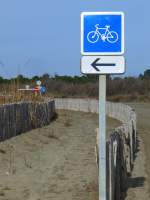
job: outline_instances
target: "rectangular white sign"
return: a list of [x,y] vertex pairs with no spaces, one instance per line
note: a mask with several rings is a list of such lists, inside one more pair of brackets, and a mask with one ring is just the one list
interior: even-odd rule
[[123,56],[83,56],[81,59],[81,73],[86,74],[121,74],[125,72],[125,60]]

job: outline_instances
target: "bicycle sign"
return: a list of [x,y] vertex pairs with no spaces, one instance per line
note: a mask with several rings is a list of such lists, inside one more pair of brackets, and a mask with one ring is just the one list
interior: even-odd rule
[[81,15],[81,54],[84,55],[120,55],[124,53],[124,14],[121,12],[83,12]]
[[[89,32],[87,36],[87,40],[91,43],[95,43],[98,42],[99,38],[100,39],[104,42],[114,43],[118,41],[118,36],[117,32],[113,31],[111,31],[109,30],[110,26],[108,25],[107,24],[104,28],[100,28],[99,25],[100,24],[96,24],[95,26],[96,30],[94,31]],[[101,34],[100,30],[105,30],[105,33],[103,34]]]

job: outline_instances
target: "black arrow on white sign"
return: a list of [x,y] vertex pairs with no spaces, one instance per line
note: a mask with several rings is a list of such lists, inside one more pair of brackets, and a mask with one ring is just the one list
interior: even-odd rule
[[91,65],[96,71],[100,71],[100,69],[96,67],[101,66],[101,67],[108,66],[116,66],[116,64],[114,63],[99,63],[100,58],[97,58]]

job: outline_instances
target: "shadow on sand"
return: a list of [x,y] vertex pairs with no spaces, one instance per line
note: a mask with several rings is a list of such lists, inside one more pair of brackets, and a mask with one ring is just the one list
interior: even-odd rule
[[[127,190],[130,188],[138,188],[143,187],[146,179],[145,177],[132,177],[132,174],[129,178],[128,176],[127,183]],[[137,144],[134,157],[134,161],[138,156],[139,151],[140,153],[140,142],[137,136]],[[126,194],[124,198],[125,200],[125,198],[127,194]]]

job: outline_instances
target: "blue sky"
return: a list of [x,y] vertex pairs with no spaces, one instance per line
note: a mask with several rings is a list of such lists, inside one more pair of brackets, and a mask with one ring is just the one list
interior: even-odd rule
[[27,76],[40,75],[44,73],[48,73],[52,75],[55,73],[62,75],[80,75],[80,12],[85,11],[125,11],[125,40],[127,67],[126,75],[131,75],[136,76],[144,71],[145,69],[150,68],[150,19],[150,0],[95,0],[73,0],[75,1],[67,0],[18,0],[0,0],[0,76],[10,77],[21,73]]

